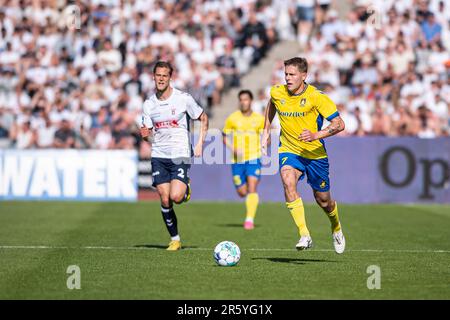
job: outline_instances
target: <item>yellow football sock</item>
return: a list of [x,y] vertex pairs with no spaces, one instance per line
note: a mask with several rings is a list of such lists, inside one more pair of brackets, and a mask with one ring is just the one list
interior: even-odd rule
[[303,203],[301,198],[299,198],[291,202],[286,202],[286,204],[299,230],[300,237],[301,236],[310,236],[309,230],[307,228],[305,218],[304,208]]
[[258,193],[249,193],[246,198],[246,207],[247,211],[246,215],[246,219],[250,220],[254,220],[256,213],[259,201],[259,198]]
[[331,223],[331,228],[333,233],[341,230],[341,224],[340,226],[338,211],[337,202],[335,202],[335,207],[333,211],[329,213],[326,213]]

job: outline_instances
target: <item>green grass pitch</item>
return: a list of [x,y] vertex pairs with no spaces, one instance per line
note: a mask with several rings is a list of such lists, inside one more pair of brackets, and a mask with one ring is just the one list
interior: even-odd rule
[[[0,299],[450,299],[450,206],[436,205],[340,205],[340,215],[347,241],[347,251],[341,255],[334,253],[327,218],[316,205],[306,205],[306,217],[314,242],[314,249],[299,253],[293,248],[298,240],[295,226],[288,211],[283,203],[263,203],[258,210],[255,230],[247,231],[242,228],[244,203],[194,202],[175,207],[184,249],[178,252],[168,252],[164,250],[169,241],[157,202],[118,203],[26,202],[0,202]],[[222,240],[232,240],[240,246],[242,254],[240,263],[234,267],[218,267],[213,260],[213,247]],[[68,290],[66,283],[69,276],[66,272],[69,265],[78,265],[81,271],[81,290]],[[369,290],[367,286],[367,268],[372,265],[379,266],[381,271],[381,288]]]

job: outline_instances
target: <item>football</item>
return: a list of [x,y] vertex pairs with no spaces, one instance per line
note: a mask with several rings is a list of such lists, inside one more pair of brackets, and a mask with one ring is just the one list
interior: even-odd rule
[[215,247],[213,257],[214,255],[214,259],[219,266],[233,266],[237,265],[240,259],[241,252],[238,246],[234,242],[228,241],[222,241]]

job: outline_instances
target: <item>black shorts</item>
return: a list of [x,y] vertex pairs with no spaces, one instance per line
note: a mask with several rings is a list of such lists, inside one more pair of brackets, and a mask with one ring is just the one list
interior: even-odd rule
[[187,184],[189,183],[189,179],[190,159],[177,159],[155,158],[151,159],[152,170],[153,186],[157,187],[156,186],[163,183],[169,183],[175,179],[179,180]]

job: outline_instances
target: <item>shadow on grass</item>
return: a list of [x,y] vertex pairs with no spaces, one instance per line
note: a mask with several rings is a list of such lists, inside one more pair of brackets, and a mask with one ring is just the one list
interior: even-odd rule
[[[163,249],[165,250],[168,246],[168,245],[150,244],[139,244],[141,245],[136,245],[133,247],[137,248],[141,248],[158,249]],[[182,245],[182,249],[185,248],[185,249],[194,248],[199,248],[196,246],[186,246]]]
[[267,260],[272,262],[283,263],[301,264],[305,264],[308,262],[318,262],[335,263],[339,261],[330,260],[318,259],[295,258],[289,258],[269,257],[261,257],[259,258],[252,258],[252,260]]
[[[231,223],[227,224],[217,224],[217,226],[221,227],[225,227],[242,228],[243,230],[243,223],[237,224],[239,223]],[[255,225],[255,227],[259,227],[259,225]]]

